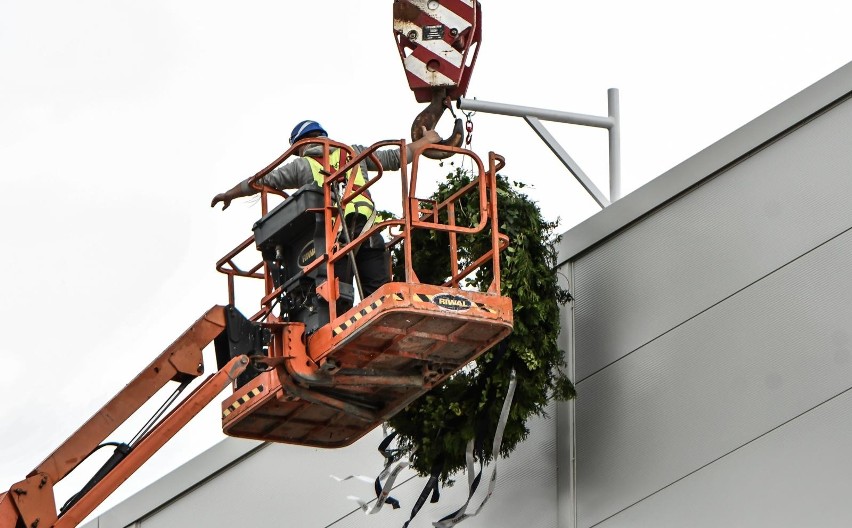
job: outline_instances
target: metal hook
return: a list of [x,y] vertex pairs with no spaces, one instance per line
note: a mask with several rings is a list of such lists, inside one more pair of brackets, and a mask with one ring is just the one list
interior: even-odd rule
[[[445,88],[438,88],[433,91],[433,96],[432,100],[429,104],[415,119],[412,125],[411,134],[412,140],[416,141],[422,137],[422,128],[424,127],[428,130],[433,130],[440,119],[445,109],[449,106],[454,116]],[[456,117],[452,134],[438,144],[445,146],[460,147],[464,139],[464,127],[461,119]],[[423,155],[431,159],[445,159],[453,155],[453,152],[434,149],[428,149],[424,151]]]

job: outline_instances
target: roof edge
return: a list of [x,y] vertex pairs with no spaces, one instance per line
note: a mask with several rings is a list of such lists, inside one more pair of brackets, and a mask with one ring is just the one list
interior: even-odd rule
[[715,173],[730,163],[746,154],[852,92],[852,61],[774,107],[631,193],[562,234],[557,247],[557,268],[594,245],[627,226],[641,217]]
[[215,475],[254,453],[269,444],[263,442],[232,438],[228,437],[152,483],[80,527],[83,528],[124,528],[151,514]]

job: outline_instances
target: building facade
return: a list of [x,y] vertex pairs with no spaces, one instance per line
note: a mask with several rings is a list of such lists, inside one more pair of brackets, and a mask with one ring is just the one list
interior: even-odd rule
[[576,521],[578,527],[691,526],[851,526],[852,454],[847,447],[852,437],[852,267],[852,68],[849,64],[660,177],[565,235],[560,249],[565,273],[571,278],[575,300],[570,342],[573,348],[577,389],[575,432],[576,460]]
[[[575,300],[563,309],[563,343],[578,391],[576,402],[552,404],[547,417],[533,420],[531,437],[508,460],[499,460],[497,489],[481,514],[464,522],[466,527],[583,528],[597,527],[852,526],[852,449],[852,274],[852,62],[565,233],[559,245],[559,270]],[[347,448],[327,451],[229,439],[87,524],[86,528],[209,526],[391,527],[403,525],[426,480],[403,472],[393,493],[403,507],[366,516],[349,496],[371,499],[372,485],[354,478],[340,483],[329,476],[375,475],[381,467],[378,431]],[[426,527],[467,500],[466,482],[444,490],[440,503],[425,506],[410,528]],[[468,509],[475,510],[486,493],[486,479]]]

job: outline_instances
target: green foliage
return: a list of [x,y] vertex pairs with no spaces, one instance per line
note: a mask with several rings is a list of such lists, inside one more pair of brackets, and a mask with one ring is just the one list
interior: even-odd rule
[[[506,340],[502,352],[500,344],[482,355],[471,368],[463,369],[392,418],[389,423],[398,433],[401,452],[407,452],[415,469],[423,475],[439,470],[442,480],[447,483],[451,475],[465,466],[465,447],[479,430],[478,447],[486,461],[492,459],[491,444],[508,387],[511,369],[516,370],[518,382],[500,454],[506,457],[529,433],[526,423],[531,416],[542,415],[549,398],[569,399],[574,397],[574,386],[561,370],[564,365],[563,352],[558,348],[559,306],[569,300],[569,293],[559,286],[555,272],[556,255],[552,237],[558,224],[544,221],[536,204],[518,190],[524,186],[498,175],[498,208],[500,231],[510,237],[510,247],[501,254],[501,293],[511,298],[514,306],[514,331]],[[413,267],[421,282],[441,284],[450,274],[447,234],[424,230],[413,232]],[[490,232],[458,238],[460,260],[469,261],[483,254],[490,246]],[[470,181],[470,175],[458,168],[431,198],[439,204]],[[464,199],[457,203],[457,216],[472,225],[478,221],[478,200]],[[472,286],[483,291],[492,283],[493,270],[486,264],[475,275]],[[402,254],[398,249],[396,257],[398,276]]]

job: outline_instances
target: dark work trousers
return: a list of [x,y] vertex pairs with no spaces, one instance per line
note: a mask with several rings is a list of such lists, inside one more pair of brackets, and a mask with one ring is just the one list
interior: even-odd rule
[[[355,262],[363,291],[364,298],[370,295],[377,289],[390,281],[389,272],[389,262],[388,253],[385,249],[384,239],[377,232],[360,246],[355,254]],[[346,223],[348,228],[350,239],[354,239],[360,234],[367,222],[367,217],[357,213],[346,216]],[[335,275],[343,282],[353,284],[354,271],[350,258],[346,257],[335,265]]]

